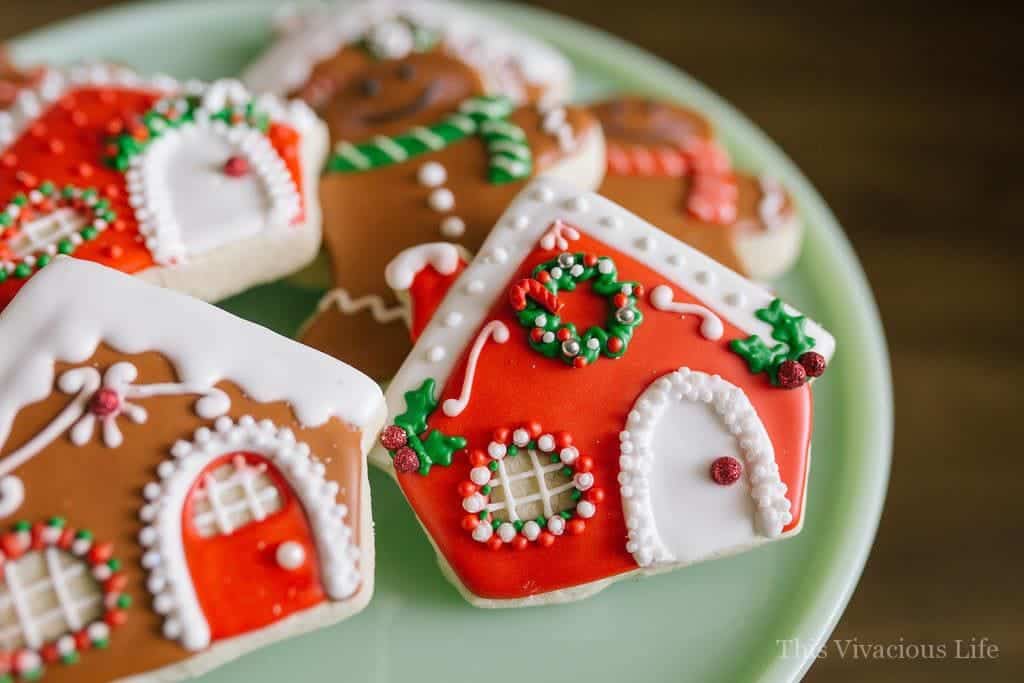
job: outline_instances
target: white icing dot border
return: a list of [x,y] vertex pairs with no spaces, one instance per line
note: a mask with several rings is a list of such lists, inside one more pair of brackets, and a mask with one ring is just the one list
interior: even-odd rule
[[625,428],[620,434],[619,482],[628,537],[626,548],[641,567],[673,564],[678,560],[665,546],[659,534],[650,495],[650,477],[653,464],[659,456],[651,447],[654,430],[670,402],[674,400],[705,403],[713,410],[737,441],[744,456],[744,469],[756,506],[756,526],[760,534],[770,538],[778,537],[792,520],[791,503],[785,496],[787,488],[780,478],[773,446],[764,425],[744,392],[721,377],[683,367],[654,381],[640,396],[628,416]]
[[[771,326],[755,317],[755,311],[768,305],[776,296],[769,290],[745,278],[693,248],[663,232],[608,199],[591,192],[581,192],[573,184],[551,177],[539,177],[522,190],[497,223],[471,264],[461,273],[386,391],[389,406],[403,406],[403,393],[421,385],[430,376],[442,387],[468,347],[487,320],[488,312],[504,295],[516,271],[555,222],[563,220],[642,263],[665,279],[648,285],[671,283],[689,292],[713,313],[747,333],[771,339]],[[816,340],[815,350],[830,361],[835,349],[835,339],[816,322],[808,318],[805,331]],[[391,458],[378,445],[370,455],[371,463],[393,473]],[[443,348],[446,355],[439,361],[428,360],[428,349]],[[458,328],[443,324],[452,313],[462,317]],[[787,313],[798,314],[797,310],[787,305]],[[493,259],[494,253],[503,253],[503,259]],[[398,411],[392,411],[390,423]]]
[[143,567],[148,573],[147,586],[154,595],[154,609],[164,616],[163,632],[166,637],[180,641],[185,648],[196,652],[211,644],[210,631],[192,584],[182,541],[182,509],[189,491],[203,469],[214,460],[228,453],[243,450],[262,455],[275,464],[304,508],[315,538],[325,592],[336,601],[353,596],[360,586],[359,549],[353,542],[351,529],[346,523],[347,507],[336,502],[338,484],[325,480],[323,464],[312,459],[308,445],[298,442],[290,429],[278,427],[269,420],[256,421],[250,416],[243,416],[236,423],[227,417],[218,418],[213,430],[203,426],[197,429],[191,442],[179,440],[171,449],[171,458],[157,466],[160,478],[145,485],[143,493],[148,502],[140,509],[140,517],[146,525],[139,534],[140,543],[147,548],[142,558]]

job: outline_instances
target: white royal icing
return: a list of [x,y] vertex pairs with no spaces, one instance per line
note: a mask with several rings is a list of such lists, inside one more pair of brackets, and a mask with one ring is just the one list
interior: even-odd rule
[[154,607],[165,618],[163,633],[193,651],[206,648],[211,642],[210,629],[193,587],[182,541],[182,510],[188,495],[201,472],[212,462],[226,454],[242,451],[263,455],[278,468],[301,503],[313,532],[320,564],[320,577],[326,593],[334,600],[346,599],[358,589],[361,579],[358,567],[359,549],[346,522],[348,509],[336,501],[338,484],[324,479],[324,465],[313,460],[308,445],[297,441],[290,430],[278,427],[268,420],[257,421],[245,415],[236,423],[226,417],[217,419],[214,431],[204,427],[197,430],[192,442],[178,442],[172,449],[172,458],[160,464],[161,479],[148,483],[143,493],[149,502],[139,512],[146,525],[139,537],[147,548],[142,561],[149,574],[148,586],[154,594]]
[[481,331],[474,342],[469,355],[462,388],[459,397],[455,399],[447,399],[442,406],[443,413],[450,417],[455,417],[461,414],[467,407],[471,398],[476,369],[484,346],[490,338],[499,345],[507,342],[510,336],[509,330],[505,324],[499,321],[490,321]]
[[[773,445],[764,426],[744,392],[720,377],[683,368],[655,380],[638,398],[620,435],[620,487],[628,536],[627,548],[640,566],[688,564],[747,547],[757,542],[759,537],[777,537],[792,519],[785,486],[779,476]],[[742,452],[744,472],[740,480],[731,486],[718,485],[710,477],[710,465],[718,456],[737,456]]]
[[456,246],[446,243],[426,243],[409,248],[399,253],[388,265],[385,270],[385,279],[389,287],[397,291],[404,291],[409,289],[412,285],[416,276],[430,265],[442,275],[450,275],[457,270],[461,259],[460,251]]
[[340,3],[328,9],[321,8],[293,14],[289,18],[289,28],[258,61],[249,67],[243,76],[246,83],[255,90],[283,94],[294,91],[306,82],[316,64],[332,56],[345,46],[364,39],[376,25],[388,26],[387,35],[375,35],[391,57],[401,57],[411,46],[394,29],[394,18],[407,19],[424,28],[438,33],[444,49],[474,67],[482,76],[489,94],[504,94],[519,102],[525,99],[524,83],[547,90],[555,99],[569,95],[572,77],[572,65],[557,51],[545,43],[456,4],[429,0],[376,0],[372,2]]
[[702,320],[700,331],[705,338],[711,340],[719,340],[724,333],[724,327],[719,317],[706,307],[694,304],[683,303],[674,301],[671,287],[664,285],[658,285],[652,289],[649,298],[651,304],[656,310],[684,314],[692,314],[700,316]]
[[[5,444],[15,417],[23,407],[46,398],[53,391],[55,362],[80,363],[91,357],[102,341],[123,354],[160,352],[174,365],[179,383],[172,390],[206,390],[221,381],[235,382],[255,402],[287,401],[299,422],[309,428],[321,426],[334,416],[355,427],[374,428],[384,407],[380,389],[371,379],[352,368],[253,323],[235,317],[203,302],[145,283],[111,269],[77,259],[59,257],[30,280],[0,317],[0,336],[5,342],[0,362],[0,444]],[[128,398],[145,398],[173,385],[133,386],[123,372],[118,377]],[[213,415],[221,399],[215,396],[197,409]],[[84,393],[93,381],[82,378],[78,390]]]

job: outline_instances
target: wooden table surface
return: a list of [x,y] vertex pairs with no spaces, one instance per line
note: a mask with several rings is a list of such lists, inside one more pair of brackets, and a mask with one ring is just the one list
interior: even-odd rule
[[[1014,381],[1022,381],[1022,326],[1012,301],[1024,291],[1013,244],[1020,244],[1024,146],[1021,81],[1013,79],[1012,55],[1020,50],[1020,4],[1014,15],[996,2],[988,9],[966,4],[891,1],[867,8],[863,2],[768,3],[734,0],[702,3],[675,1],[544,0],[536,3],[606,29],[680,66],[743,110],[796,161],[834,209],[859,254],[880,305],[890,345],[896,391],[897,428],[891,485],[877,541],[859,586],[832,638],[904,647],[902,659],[894,646],[885,657],[841,657],[834,643],[806,677],[812,681],[1020,681],[1024,671],[1024,457],[1020,450],[1024,421],[1013,415]],[[109,0],[1,0],[0,40],[68,15],[113,3]],[[956,639],[968,644],[986,637],[1000,648],[997,660],[954,659]],[[913,644],[946,646],[944,659],[913,658]]]

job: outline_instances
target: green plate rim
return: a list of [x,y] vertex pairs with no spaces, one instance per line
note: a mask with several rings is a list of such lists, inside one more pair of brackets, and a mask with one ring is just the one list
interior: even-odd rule
[[[857,353],[857,362],[834,363],[828,381],[835,382],[839,419],[836,426],[842,445],[834,450],[853,456],[839,469],[845,480],[835,513],[844,519],[844,533],[835,536],[818,556],[819,561],[808,567],[804,583],[816,587],[812,594],[801,596],[801,605],[785,633],[815,648],[801,648],[800,657],[762,657],[745,668],[749,680],[787,681],[801,678],[835,627],[856,586],[872,546],[885,499],[891,462],[894,418],[891,370],[884,331],[872,291],[854,250],[825,201],[790,159],[753,123],[718,95],[673,65],[609,33],[543,9],[496,4],[472,3],[484,11],[511,19],[521,27],[551,41],[573,59],[583,61],[620,80],[633,82],[636,91],[667,96],[698,108],[710,117],[728,148],[745,150],[753,168],[770,169],[791,189],[807,226],[800,267],[817,286],[822,312],[817,318],[838,338],[838,354]],[[31,31],[10,41],[16,53],[43,53],[42,44],[69,34],[136,20],[139,14],[152,15],[167,12],[222,12],[226,5],[251,5],[236,1],[194,0],[184,3],[167,0],[148,0],[94,11]],[[815,457],[827,457],[819,444]]]

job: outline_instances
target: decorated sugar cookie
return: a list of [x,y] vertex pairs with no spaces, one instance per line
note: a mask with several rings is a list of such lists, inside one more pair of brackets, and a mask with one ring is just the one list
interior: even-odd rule
[[60,253],[94,261],[204,299],[215,300],[294,271],[314,258],[320,242],[320,217],[315,184],[328,146],[324,127],[306,105],[269,96],[254,97],[237,81],[179,83],[168,77],[145,79],[122,67],[93,65],[45,71],[34,87],[21,89],[10,108],[0,113],[0,308],[7,303],[28,279]]
[[803,231],[792,200],[778,182],[768,176],[754,177],[733,168],[727,151],[715,140],[710,123],[698,113],[670,102],[624,95],[596,104],[591,109],[600,120],[607,140],[607,170],[600,193],[741,274],[757,279],[769,279],[784,273],[798,257]]
[[11,58],[7,46],[0,44],[0,108],[10,106],[21,89],[35,85],[44,73],[43,67],[22,68]]
[[653,573],[731,554],[798,533],[803,522],[812,424],[811,380],[823,374],[835,347],[829,332],[761,288],[606,199],[544,177],[534,182],[515,200],[442,301],[387,391],[390,417],[371,458],[394,475],[438,551],[442,568],[472,604],[489,607],[543,604],[581,599],[626,576]]
[[373,546],[365,456],[386,415],[383,398],[375,383],[352,368],[209,305],[83,260],[59,257],[39,273],[0,316],[4,352],[0,357],[0,676],[4,681],[172,681],[201,673],[256,647],[346,618],[366,606],[373,588]]
[[[255,90],[280,94],[302,94],[317,108],[331,101],[333,110],[343,112],[349,104],[359,105],[362,75],[371,64],[403,59],[428,70],[432,55],[445,55],[462,63],[479,78],[488,94],[502,94],[518,104],[544,99],[561,100],[571,94],[572,68],[567,59],[547,44],[490,19],[460,5],[434,0],[374,0],[354,3],[344,2],[290,10],[278,15],[275,42],[267,52],[243,74],[243,80]],[[440,77],[426,94],[421,105],[430,108],[458,94],[458,79]],[[437,108],[435,114],[448,113],[446,108]]]

